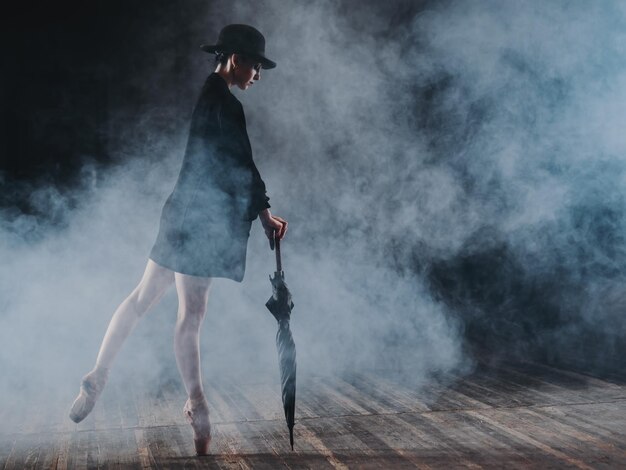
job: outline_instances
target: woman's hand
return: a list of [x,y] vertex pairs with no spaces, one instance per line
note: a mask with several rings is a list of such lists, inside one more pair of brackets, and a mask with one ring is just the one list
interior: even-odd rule
[[265,209],[259,213],[259,217],[261,221],[263,227],[266,235],[272,242],[274,237],[274,233],[276,233],[276,237],[280,240],[282,240],[286,234],[288,225],[287,221],[277,216],[273,216],[269,210],[270,209]]

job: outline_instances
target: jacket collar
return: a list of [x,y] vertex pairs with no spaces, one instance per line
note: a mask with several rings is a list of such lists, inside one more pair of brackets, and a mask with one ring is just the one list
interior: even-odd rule
[[214,72],[209,75],[208,80],[217,87],[220,91],[221,92],[227,94],[231,94],[230,90],[226,82],[218,73]]

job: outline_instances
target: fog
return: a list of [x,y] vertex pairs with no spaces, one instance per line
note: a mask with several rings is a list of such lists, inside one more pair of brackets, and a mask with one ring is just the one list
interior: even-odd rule
[[[553,2],[455,2],[411,3],[345,2],[220,2],[203,5],[190,25],[159,24],[165,37],[188,27],[190,75],[173,90],[162,88],[176,53],[166,48],[160,60],[146,61],[131,79],[145,98],[140,111],[110,97],[110,150],[124,156],[112,167],[86,162],[75,190],[61,192],[51,184],[5,184],[5,191],[17,191],[42,213],[57,214],[44,220],[9,206],[0,213],[0,363],[5,379],[0,384],[1,402],[27,411],[30,402],[53,397],[70,405],[83,375],[92,367],[111,314],[140,279],[157,232],[161,208],[177,178],[193,103],[212,64],[198,46],[215,40],[221,25],[239,22],[255,25],[267,38],[267,55],[279,64],[275,70],[261,71],[261,80],[246,92],[232,90],[244,106],[255,161],[267,186],[273,213],[289,220],[289,231],[283,243],[283,266],[295,305],[291,325],[297,347],[299,376],[377,369],[419,385],[436,373],[470,371],[474,358],[465,351],[467,338],[488,345],[509,344],[509,352],[523,359],[536,350],[547,357],[571,356],[593,337],[592,355],[598,362],[612,360],[626,328],[623,317],[624,235],[624,121],[625,91],[624,9],[617,3]],[[274,272],[274,257],[257,219],[250,236],[245,281],[215,280],[201,337],[204,383],[218,381],[226,373],[243,380],[278,381],[274,318],[263,306],[272,291],[267,275]],[[177,303],[173,286],[161,303],[143,318],[114,364],[111,379],[131,381],[138,390],[170,378],[178,380],[172,345]],[[141,118],[121,120],[139,111]]]

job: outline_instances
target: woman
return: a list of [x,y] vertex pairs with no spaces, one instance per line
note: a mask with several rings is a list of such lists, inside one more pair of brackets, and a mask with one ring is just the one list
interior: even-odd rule
[[179,304],[174,343],[176,360],[188,397],[183,410],[193,429],[197,455],[207,454],[211,436],[208,405],[202,387],[199,348],[199,330],[206,312],[209,290],[212,277],[224,277],[240,282],[244,275],[247,244],[251,223],[258,215],[268,238],[283,238],[287,230],[287,221],[271,214],[264,184],[253,161],[242,105],[229,91],[233,85],[245,90],[260,79],[260,70],[274,68],[276,64],[265,57],[265,41],[263,35],[252,26],[236,24],[223,27],[216,45],[202,45],[204,51],[216,54],[217,68],[207,78],[193,113],[188,140],[179,176],[174,189],[163,207],[158,235],[141,281],[114,313],[101,345],[94,369],[83,377],[79,394],[70,411],[70,419],[79,423],[90,413],[105,385],[110,368],[123,343],[144,313],[157,303],[172,283],[176,286]]

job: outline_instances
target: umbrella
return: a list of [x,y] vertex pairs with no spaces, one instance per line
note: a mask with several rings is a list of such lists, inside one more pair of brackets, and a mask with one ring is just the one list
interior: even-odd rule
[[290,435],[290,443],[293,451],[293,432],[295,413],[296,371],[296,350],[289,324],[291,311],[294,306],[291,296],[284,279],[280,254],[280,240],[275,235],[270,241],[270,247],[276,251],[276,269],[273,279],[270,274],[270,280],[273,291],[272,297],[267,301],[266,306],[276,319],[278,323],[278,330],[276,336],[276,343],[278,352],[282,391],[282,400],[286,419]]

